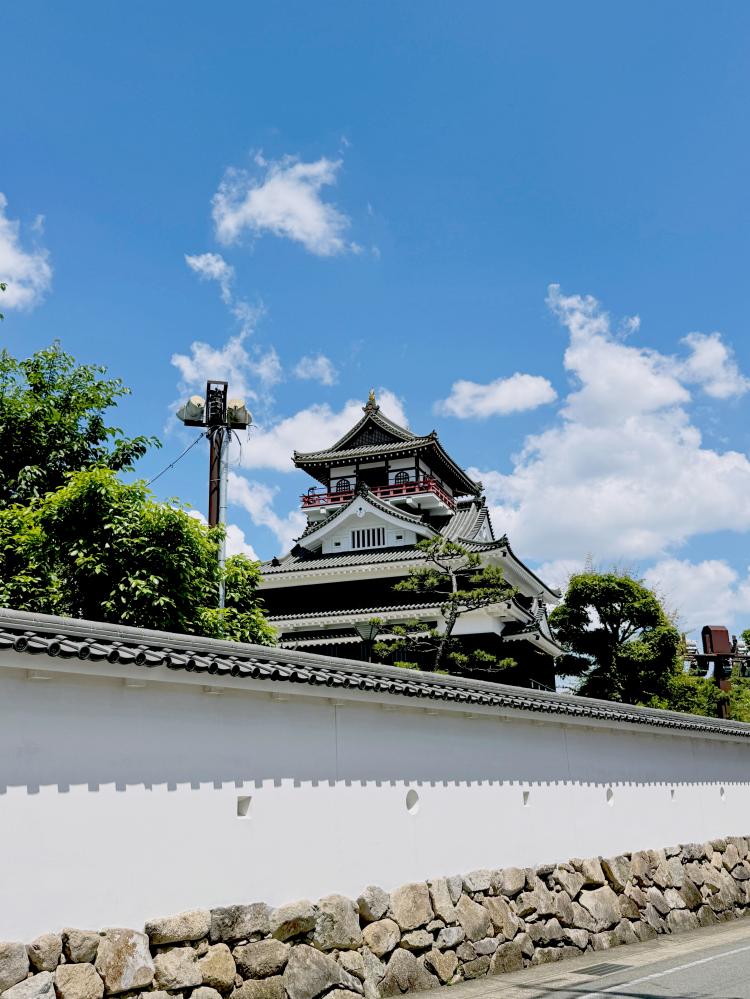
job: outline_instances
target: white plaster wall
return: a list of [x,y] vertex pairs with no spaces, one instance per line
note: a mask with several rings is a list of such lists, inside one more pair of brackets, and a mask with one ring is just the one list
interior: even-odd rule
[[[27,679],[27,669],[3,669],[0,656],[0,939],[23,939],[70,924],[92,929],[107,925],[141,926],[146,918],[194,907],[263,900],[275,903],[338,891],[354,896],[369,882],[389,888],[409,881],[487,866],[524,865],[750,832],[750,747],[740,740],[687,738],[642,728],[586,727],[534,716],[487,714],[471,720],[457,710],[412,705],[399,698],[386,708],[358,695],[337,705],[291,685],[270,685],[277,699],[230,679],[218,697],[203,692],[204,677],[134,670],[132,675],[150,680],[144,689],[128,689],[122,678],[58,675],[40,683]],[[237,795],[252,796],[248,817],[237,817]],[[416,815],[406,810],[407,788],[420,794]]]

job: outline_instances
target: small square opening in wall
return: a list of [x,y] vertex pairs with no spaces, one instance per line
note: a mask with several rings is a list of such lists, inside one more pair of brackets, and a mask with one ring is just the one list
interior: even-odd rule
[[250,809],[252,800],[252,796],[244,796],[242,795],[237,797],[236,802],[236,813],[238,818],[248,818],[250,815]]
[[525,789],[522,793],[522,802],[524,807],[528,807],[530,803],[530,791]]

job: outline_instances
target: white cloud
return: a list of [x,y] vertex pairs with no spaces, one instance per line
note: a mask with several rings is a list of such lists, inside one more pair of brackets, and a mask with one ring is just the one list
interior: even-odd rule
[[300,243],[310,252],[319,256],[330,256],[348,252],[359,252],[360,247],[344,239],[350,219],[333,205],[323,200],[322,189],[335,184],[342,160],[330,160],[324,157],[314,162],[305,163],[292,156],[269,162],[257,155],[255,162],[262,172],[260,177],[235,169],[228,170],[211,202],[216,238],[224,245],[235,244],[247,230],[254,238],[268,233]]
[[683,381],[699,384],[708,395],[718,399],[726,399],[743,395],[750,389],[750,380],[741,373],[734,358],[733,351],[723,342],[720,333],[703,334],[696,331],[687,335],[682,341],[690,348],[690,356],[677,367]]
[[674,558],[668,558],[658,562],[644,573],[644,581],[661,596],[667,607],[678,615],[678,625],[683,631],[692,632],[708,624],[723,625],[740,630],[750,625],[750,570],[743,579],[725,560],[711,559],[695,563]]
[[[302,452],[322,449],[332,444],[355,424],[362,416],[362,401],[350,400],[337,412],[327,404],[315,404],[269,427],[255,427],[251,433],[250,439],[242,454],[242,467],[265,468],[283,472],[293,472],[292,453],[295,449]],[[401,425],[408,425],[401,401],[388,389],[382,389],[377,392],[378,401],[385,415]]]
[[244,531],[236,524],[231,523],[227,525],[226,534],[226,548],[228,556],[242,554],[254,561],[260,560],[253,546],[246,540]]
[[[7,200],[4,194],[0,192],[0,282],[7,284],[6,292],[0,294],[0,312],[10,309],[30,309],[39,303],[50,286],[52,278],[52,269],[49,263],[47,250],[42,248],[26,249],[22,246],[20,236],[20,223],[7,217],[5,210],[7,206]],[[36,221],[31,228],[35,229]]]
[[242,324],[242,331],[228,339],[222,346],[216,347],[203,341],[193,341],[188,353],[174,353],[171,358],[172,365],[177,368],[181,377],[180,390],[182,394],[204,391],[207,380],[228,380],[230,397],[243,397],[246,401],[259,398],[255,387],[258,383],[265,390],[282,380],[283,372],[281,362],[275,348],[271,346],[264,351],[259,347],[249,349],[245,342],[264,312],[262,308],[254,308],[242,301],[233,310]]
[[209,280],[216,281],[220,287],[222,300],[228,305],[232,300],[231,284],[234,278],[234,268],[219,254],[207,252],[199,255],[185,255],[185,260],[187,264],[194,272],[198,274],[201,280]]
[[[244,532],[237,524],[229,523],[226,529],[226,551],[228,556],[242,554],[255,561],[259,560],[254,548],[246,539]],[[204,514],[197,510],[189,510],[189,515],[205,525],[208,523]]]
[[295,538],[302,533],[306,525],[306,519],[303,513],[295,508],[283,517],[279,516],[273,509],[273,502],[279,490],[266,484],[249,480],[235,472],[229,471],[229,502],[244,508],[254,523],[270,529],[278,540],[281,552],[287,552],[292,546]]
[[557,396],[554,388],[546,378],[517,372],[510,377],[497,379],[485,385],[467,380],[459,380],[453,383],[450,395],[444,401],[436,403],[436,412],[464,419],[471,418],[484,419],[494,415],[505,415],[516,412],[528,411],[555,400]]
[[230,338],[222,347],[215,347],[202,341],[193,341],[188,354],[174,353],[171,358],[171,362],[179,371],[181,378],[181,390],[185,395],[195,391],[201,394],[204,390],[208,379],[225,380],[229,382],[229,391],[233,397],[254,398],[255,396],[250,384],[254,372],[252,359],[244,343],[244,336],[240,334]]
[[332,385],[337,381],[338,375],[337,370],[329,358],[322,354],[302,357],[295,367],[293,373],[296,378],[304,380],[314,380],[326,385]]
[[691,395],[680,379],[680,366],[673,358],[625,341],[593,297],[563,296],[555,285],[551,287],[548,302],[570,334],[563,364],[576,384],[562,404],[556,423],[545,432],[527,438],[508,475],[495,470],[469,470],[473,477],[483,479],[493,508],[496,531],[509,533],[514,548],[525,557],[539,560],[582,559],[590,552],[597,563],[665,557],[694,535],[723,530],[747,531],[750,526],[750,463],[744,453],[706,449],[687,409]]

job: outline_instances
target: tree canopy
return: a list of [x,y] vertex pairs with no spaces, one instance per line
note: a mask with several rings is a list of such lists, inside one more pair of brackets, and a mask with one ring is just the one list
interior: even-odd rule
[[155,440],[147,437],[128,438],[105,421],[105,414],[129,390],[117,379],[106,379],[104,367],[78,364],[56,344],[23,361],[0,353],[0,606],[263,644],[274,644],[275,634],[264,618],[257,592],[260,576],[258,564],[240,555],[227,559],[224,577],[226,588],[225,608],[217,608],[221,573],[217,556],[223,528],[208,528],[176,502],[158,502],[143,482],[123,483],[116,473],[129,469]]
[[118,427],[107,424],[104,414],[129,392],[120,379],[105,378],[106,368],[95,365],[80,365],[56,342],[25,359],[16,359],[4,350],[0,354],[0,504],[23,503],[63,486],[66,473],[99,466],[118,471],[129,470],[150,446],[160,446],[156,438],[142,436],[127,438]]
[[550,625],[566,652],[557,665],[558,674],[580,677],[578,692],[588,696],[631,703],[644,703],[656,698],[668,698],[672,683],[682,670],[678,660],[680,635],[666,614],[657,596],[640,581],[629,576],[610,573],[585,572],[571,577],[564,599],[550,614]]
[[495,670],[512,666],[516,662],[511,659],[501,659],[480,649],[468,656],[457,648],[452,633],[460,616],[470,611],[509,599],[515,591],[505,579],[499,567],[481,565],[480,556],[461,545],[441,537],[419,541],[415,547],[424,555],[424,564],[412,568],[406,578],[399,581],[393,588],[398,591],[429,594],[441,600],[440,609],[444,624],[442,631],[415,621],[393,628],[396,638],[376,643],[375,650],[379,657],[407,665],[416,665],[408,661],[415,656],[423,667],[454,672]]

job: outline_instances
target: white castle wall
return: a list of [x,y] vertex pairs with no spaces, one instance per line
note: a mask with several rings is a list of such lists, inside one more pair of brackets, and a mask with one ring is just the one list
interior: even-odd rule
[[[750,829],[750,739],[687,736],[643,726],[578,721],[570,717],[478,708],[472,714],[446,703],[417,704],[402,697],[346,691],[332,700],[330,690],[227,678],[212,680],[209,694],[205,677],[163,669],[147,670],[0,652],[0,939],[25,939],[60,926],[138,926],[154,914],[262,899],[272,904],[339,891],[354,898],[367,883],[390,888],[411,881],[484,867],[520,866],[738,834]],[[238,816],[238,798],[252,798],[246,815]],[[50,679],[29,679],[42,670]]]

